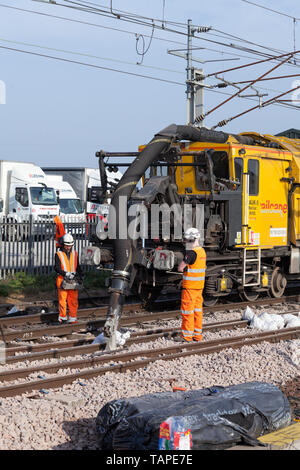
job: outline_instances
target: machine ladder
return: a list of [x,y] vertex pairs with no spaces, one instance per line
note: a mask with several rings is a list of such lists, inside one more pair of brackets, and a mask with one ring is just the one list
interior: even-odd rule
[[[245,287],[256,286],[260,285],[261,281],[261,249],[259,248],[254,249],[244,248],[243,253],[243,286]],[[250,283],[245,282],[248,275],[254,276],[254,280],[252,279]],[[252,267],[255,270],[251,270]]]

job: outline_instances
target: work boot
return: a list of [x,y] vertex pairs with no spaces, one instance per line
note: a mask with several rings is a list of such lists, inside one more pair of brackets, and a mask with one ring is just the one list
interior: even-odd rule
[[181,336],[177,336],[173,339],[175,342],[184,343],[189,343],[193,342],[191,340],[187,340]]

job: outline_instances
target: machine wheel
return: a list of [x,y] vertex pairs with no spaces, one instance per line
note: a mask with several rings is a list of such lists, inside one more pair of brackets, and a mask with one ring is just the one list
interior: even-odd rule
[[287,283],[286,277],[284,275],[281,271],[279,267],[278,267],[273,270],[273,272],[271,278],[271,283],[269,293],[271,297],[278,298],[282,297],[284,293]]
[[253,291],[250,289],[244,288],[244,289],[240,294],[240,296],[242,300],[252,302],[257,300],[260,294],[261,293]]
[[213,306],[217,304],[219,300],[219,298],[220,297],[211,295],[213,293],[217,292],[217,281],[216,276],[211,276],[205,279],[205,286],[203,298],[203,305],[209,307]]
[[208,295],[204,296],[203,297],[203,304],[204,306],[211,307],[217,304],[219,300],[219,297],[207,296]]

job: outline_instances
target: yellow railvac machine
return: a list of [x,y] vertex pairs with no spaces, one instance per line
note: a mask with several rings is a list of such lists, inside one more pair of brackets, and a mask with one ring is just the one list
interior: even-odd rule
[[[116,152],[112,153],[98,152],[100,173],[106,165],[111,171],[114,166],[127,166],[123,163],[110,163],[110,157],[135,156],[116,188],[111,191],[110,197],[118,219],[120,215],[120,196],[128,197],[127,208],[136,207],[135,214],[141,206],[147,226],[140,238],[123,240],[118,235],[118,221],[114,228],[115,238],[99,236],[93,240],[103,254],[101,266],[105,268],[113,263],[111,282],[112,301],[111,312],[115,312],[121,298],[130,292],[138,293],[143,299],[149,301],[156,298],[166,286],[180,287],[181,275],[176,269],[184,254],[183,239],[176,232],[177,227],[183,226],[186,219],[185,207],[189,207],[192,227],[197,223],[197,208],[201,206],[200,219],[202,224],[204,245],[207,255],[207,265],[204,295],[204,304],[213,305],[222,297],[238,293],[243,299],[254,300],[262,293],[267,293],[274,297],[281,297],[289,280],[300,279],[300,139],[292,139],[282,136],[264,135],[254,132],[232,134],[191,126],[178,126],[173,124],[155,135],[148,145],[141,146],[138,152],[126,153]],[[154,218],[152,208],[170,208],[169,213],[162,210],[158,230],[153,230]],[[167,214],[171,225],[171,232],[163,232]],[[127,216],[127,227],[132,219]]]

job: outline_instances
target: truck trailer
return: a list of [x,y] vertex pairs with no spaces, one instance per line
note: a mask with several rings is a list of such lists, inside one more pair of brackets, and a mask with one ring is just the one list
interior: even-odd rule
[[[106,205],[108,201],[102,197],[102,186],[99,173],[99,169],[80,167],[44,167],[43,170],[47,176],[50,175],[55,175],[62,176],[63,180],[64,181],[69,183],[82,203],[84,209],[88,220],[94,219],[97,213],[101,215],[101,204]],[[109,185],[116,186],[122,175],[119,171],[111,172],[107,171],[107,179]]]
[[55,189],[57,197],[59,204],[60,218],[62,222],[81,223],[86,221],[84,208],[82,202],[75,192],[69,182],[63,180],[63,175],[47,175],[47,180],[49,184]]

